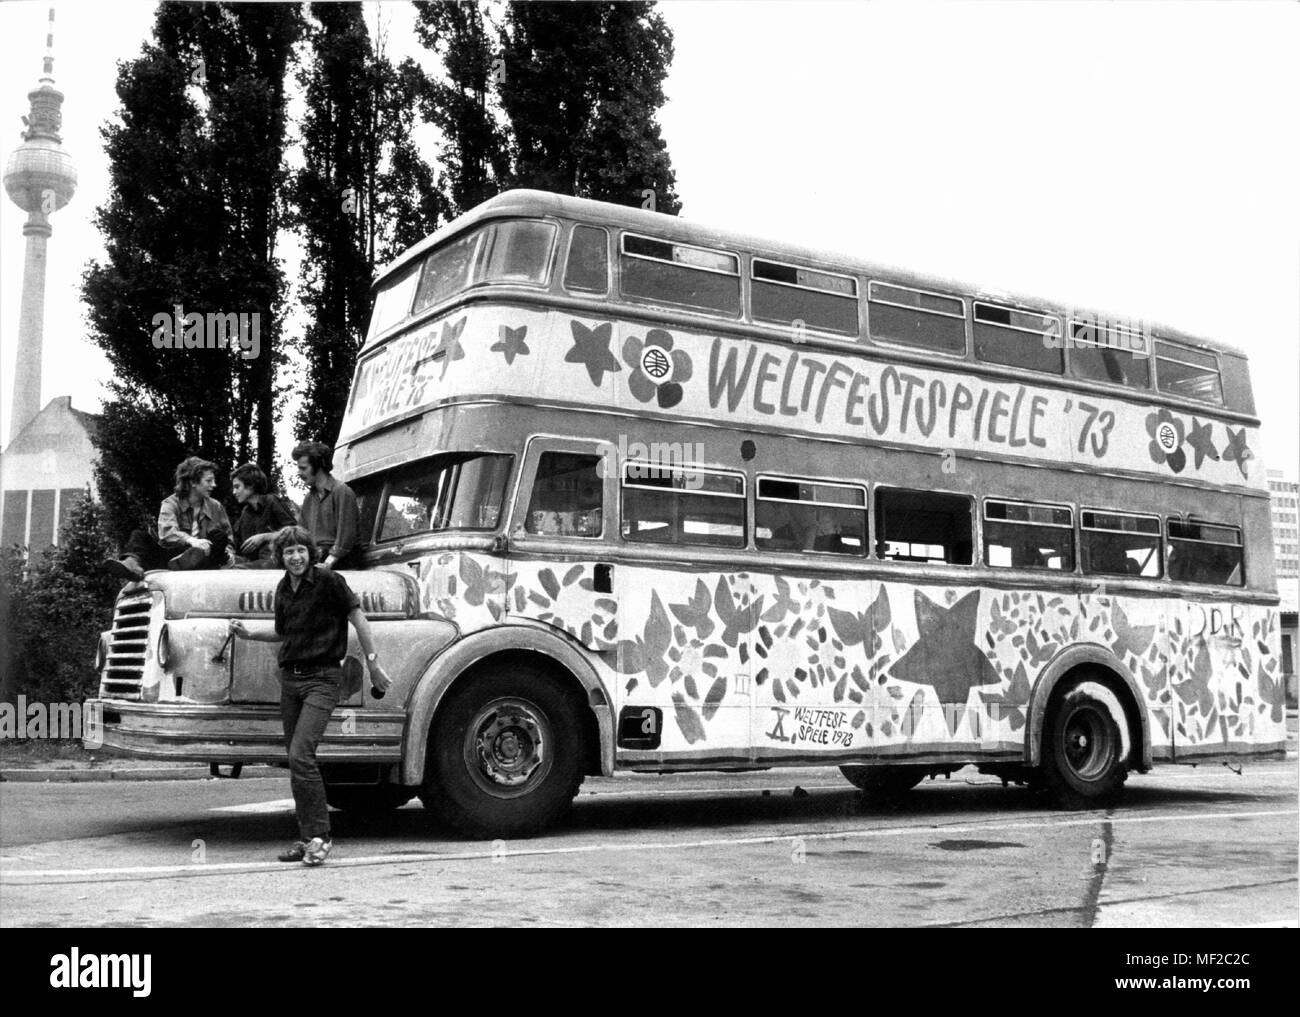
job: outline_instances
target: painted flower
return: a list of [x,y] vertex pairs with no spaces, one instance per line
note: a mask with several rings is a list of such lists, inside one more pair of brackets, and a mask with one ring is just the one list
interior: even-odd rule
[[631,369],[628,386],[635,398],[644,403],[656,399],[660,407],[666,409],[677,405],[683,397],[682,384],[692,376],[692,363],[687,353],[673,348],[673,338],[666,330],[650,329],[643,340],[631,335],[625,339],[622,352],[624,361]]
[[1175,473],[1181,472],[1186,464],[1186,455],[1183,449],[1185,434],[1182,421],[1175,417],[1164,407],[1149,415],[1146,420],[1146,429],[1151,439],[1149,446],[1149,453],[1154,463],[1167,463]]

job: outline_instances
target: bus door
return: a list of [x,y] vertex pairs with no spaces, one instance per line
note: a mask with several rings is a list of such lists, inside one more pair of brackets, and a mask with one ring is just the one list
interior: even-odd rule
[[512,520],[509,561],[511,580],[507,597],[507,616],[536,620],[561,630],[592,651],[610,651],[617,645],[619,611],[615,585],[617,569],[609,555],[617,541],[613,508],[617,490],[612,446],[595,441],[539,436],[529,440]]

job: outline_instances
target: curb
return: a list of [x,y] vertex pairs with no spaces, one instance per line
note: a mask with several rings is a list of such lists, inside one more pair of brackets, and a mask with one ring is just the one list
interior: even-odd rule
[[[229,778],[213,778],[207,767],[195,767],[110,769],[13,769],[0,771],[0,782],[42,783],[47,782],[70,783],[95,783],[113,781],[124,782],[198,780],[216,780]],[[246,768],[239,779],[263,779],[277,777],[287,777],[287,770],[260,765]]]

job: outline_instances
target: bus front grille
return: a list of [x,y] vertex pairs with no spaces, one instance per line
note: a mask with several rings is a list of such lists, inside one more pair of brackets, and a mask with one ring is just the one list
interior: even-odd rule
[[100,697],[112,699],[140,699],[149,629],[149,619],[152,602],[150,594],[146,592],[119,599],[115,609],[104,668],[101,675]]

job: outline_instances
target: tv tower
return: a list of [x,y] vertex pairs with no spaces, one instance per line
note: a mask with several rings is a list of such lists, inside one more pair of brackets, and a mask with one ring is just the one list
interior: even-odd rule
[[75,193],[77,174],[71,158],[61,147],[61,108],[65,95],[53,86],[53,35],[55,11],[50,7],[43,72],[36,87],[28,93],[30,112],[24,119],[23,143],[10,155],[3,177],[4,186],[13,202],[29,214],[23,226],[26,245],[9,439],[15,438],[40,409],[44,298],[48,240],[52,232],[49,215],[65,206]]

